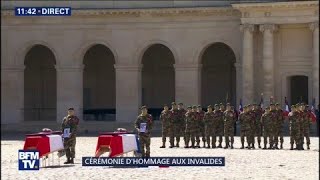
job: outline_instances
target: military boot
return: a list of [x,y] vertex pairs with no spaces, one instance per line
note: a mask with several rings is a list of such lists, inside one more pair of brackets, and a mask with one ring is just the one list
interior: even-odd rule
[[293,150],[293,144],[291,144],[290,150]]
[[169,148],[173,148],[174,146],[173,142],[172,144],[170,144]]
[[164,141],[162,146],[159,147],[161,148],[165,148],[166,146],[165,147],[165,143]]
[[218,146],[216,147],[221,148],[222,148],[222,144],[220,142]]
[[205,146],[206,142],[203,142],[203,148],[207,147],[206,146],[206,144]]
[[255,145],[253,143],[251,147],[253,148],[251,149],[255,149]]
[[216,147],[215,143],[212,143],[212,148],[216,148]]
[[266,145],[265,143],[263,149],[267,149],[266,146]]
[[244,143],[243,142],[241,143],[242,145],[240,149],[244,149]]
[[179,142],[177,142],[176,145],[176,147],[179,147]]
[[67,161],[64,162],[64,164],[70,164],[70,158],[67,158]]
[[70,164],[74,164],[74,158],[71,158],[70,160]]
[[283,143],[280,144],[280,149],[283,149]]
[[260,149],[261,147],[260,142],[259,141],[258,146]]
[[233,149],[234,148],[232,143],[231,145],[231,149]]

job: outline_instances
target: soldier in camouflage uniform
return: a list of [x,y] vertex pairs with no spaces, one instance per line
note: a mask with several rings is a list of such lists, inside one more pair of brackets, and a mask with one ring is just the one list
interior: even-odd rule
[[278,124],[278,120],[277,122],[278,116],[277,111],[275,107],[275,104],[271,103],[270,104],[270,116],[272,124],[271,124],[273,144],[273,149],[280,149],[276,146],[275,142],[276,144],[276,139],[278,132],[278,128],[277,130]]
[[216,147],[221,148],[222,148],[222,144],[224,133],[224,121],[223,117],[224,115],[223,113],[225,110],[224,106],[221,102],[219,105],[220,110],[219,108],[218,113],[218,125],[217,134],[219,137],[219,145]]
[[172,129],[172,133],[170,133],[170,144],[169,148],[171,148],[175,147],[174,142],[174,138],[176,138],[176,147],[179,147],[180,138],[181,134],[182,127],[181,126],[180,128],[181,124],[179,116],[179,112],[177,108],[177,106],[175,102],[172,102],[172,109],[170,110],[171,114],[171,121]]
[[166,146],[165,147],[166,141],[166,137],[169,136],[170,138],[170,133],[172,133],[171,129],[169,128],[173,127],[171,125],[171,114],[167,105],[164,105],[164,109],[161,113],[160,116],[160,120],[162,123],[162,146],[159,148],[165,148]]
[[[192,107],[192,112],[194,116],[195,122],[195,123],[194,127],[196,128],[195,133],[195,139],[197,143],[200,142],[200,126],[201,122],[200,121],[200,117],[197,111],[197,107],[198,106],[194,105]],[[200,148],[200,146],[199,145],[195,145],[196,148]]]
[[186,111],[183,106],[183,103],[179,103],[178,106],[179,116],[179,120],[181,124],[180,126],[181,130],[180,131],[183,137],[184,141],[185,142],[186,142],[185,135],[185,128],[186,126],[185,121],[185,117]]
[[195,145],[195,140],[196,136],[198,133],[198,124],[196,116],[196,112],[192,111],[192,107],[190,105],[187,109],[187,113],[185,115],[185,120],[186,126],[185,131],[186,139],[185,144],[185,148],[189,148],[190,147],[189,144],[191,138],[191,147],[193,148],[197,147]]
[[273,147],[273,143],[272,128],[271,115],[270,111],[270,107],[266,107],[265,112],[261,117],[262,130],[263,134],[264,141],[264,145],[263,149],[267,149],[268,138],[269,138],[269,147],[268,149],[272,149]]
[[279,103],[276,103],[277,117],[277,124],[275,128],[277,129],[274,131],[278,132],[276,134],[275,144],[277,150],[278,147],[278,136],[280,139],[280,149],[283,149],[283,140],[284,142],[283,135],[284,119],[283,111],[280,106]]
[[206,141],[205,129],[204,120],[203,120],[205,112],[203,111],[201,106],[199,104],[197,108],[197,112],[199,123],[199,133],[197,137],[198,141],[197,139],[197,145],[200,149],[200,136],[201,134],[203,145],[203,147],[205,147]]
[[211,105],[210,104],[207,108],[207,111],[204,116],[205,132],[206,136],[207,148],[210,148],[210,135],[212,138],[211,144],[212,142],[212,148],[214,143],[215,145],[214,138],[214,115],[213,110]]
[[[227,149],[229,147],[231,147],[231,149],[233,149],[234,137],[234,121],[235,121],[234,117],[234,113],[231,109],[231,107],[229,103],[227,103],[227,108],[225,112],[224,113],[224,128],[225,144],[226,144],[224,148]],[[230,145],[229,143],[231,138],[231,146]],[[230,136],[230,140],[229,138]]]
[[[312,123],[311,112],[311,110],[309,113],[309,106],[303,104],[301,107],[302,121],[302,125],[303,123],[302,127],[303,131],[302,138],[302,145],[303,147],[304,141],[304,136],[306,139],[307,148],[309,151],[310,147],[310,127]],[[302,149],[304,148],[300,148]]]
[[291,111],[288,116],[289,116],[289,120],[290,136],[290,144],[291,146],[290,150],[294,150],[293,149],[294,142],[296,145],[296,149],[298,149],[301,144],[301,137],[300,132],[301,134],[299,123],[300,119],[299,121],[300,116],[298,111],[297,110],[295,105],[292,105],[291,107]]
[[244,149],[244,142],[246,136],[248,146],[246,147],[250,148],[251,141],[251,137],[249,133],[250,129],[250,120],[248,114],[248,106],[244,106],[243,110],[244,110],[239,116],[240,129],[240,133],[241,143],[242,145],[240,149]]
[[249,133],[248,137],[252,138],[251,139],[250,142],[249,147],[255,149],[255,144],[254,146],[255,141],[254,140],[256,127],[255,114],[253,110],[253,108],[252,104],[249,104],[248,107],[248,111],[246,116],[248,119],[249,124],[250,128],[249,129]]
[[[149,112],[148,111],[146,106],[142,106],[141,109],[141,113],[137,118],[134,124],[135,124],[135,129],[137,130],[139,137],[140,148],[142,157],[150,157],[150,151],[151,135],[151,131],[153,127],[152,115],[147,113]],[[146,128],[145,132],[141,132],[141,127],[142,123],[144,123],[146,124]]]
[[63,121],[61,127],[63,133],[66,129],[69,129],[70,134],[69,137],[64,137],[63,141],[64,143],[64,149],[66,153],[67,161],[63,163],[66,164],[74,164],[75,153],[76,137],[78,126],[79,121],[78,117],[74,115],[74,108],[69,108],[68,110],[68,114],[67,116],[63,118]]
[[[257,104],[253,104],[253,111],[255,119],[255,134],[254,134],[257,138],[258,143],[258,147],[261,148],[261,141],[262,127],[261,122],[262,110],[259,108],[258,108]],[[253,142],[254,144],[254,141]]]

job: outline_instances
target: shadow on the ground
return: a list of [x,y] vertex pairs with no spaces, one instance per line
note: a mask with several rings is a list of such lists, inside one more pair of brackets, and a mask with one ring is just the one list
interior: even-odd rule
[[56,165],[41,167],[42,168],[48,169],[55,168],[64,168],[76,166],[74,164],[72,165]]

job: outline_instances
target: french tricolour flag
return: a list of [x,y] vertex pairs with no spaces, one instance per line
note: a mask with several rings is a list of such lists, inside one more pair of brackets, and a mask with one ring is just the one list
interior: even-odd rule
[[311,109],[311,116],[313,124],[315,121],[316,123],[316,119],[315,106],[315,98],[313,98]]
[[117,136],[116,136],[110,145],[111,147],[112,145],[112,152],[110,152],[109,157],[113,157],[117,156],[130,152],[135,151],[140,153],[139,142],[136,135],[132,134],[125,134]]
[[285,98],[285,105],[284,116],[287,117],[289,115],[290,111],[289,104],[286,97]]

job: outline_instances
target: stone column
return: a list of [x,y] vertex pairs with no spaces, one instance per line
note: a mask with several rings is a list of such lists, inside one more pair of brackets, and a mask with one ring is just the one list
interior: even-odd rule
[[254,92],[254,73],[253,52],[253,33],[255,29],[253,24],[244,24],[240,25],[240,29],[243,34],[243,42],[242,63],[242,96],[243,104],[248,104],[253,102]]
[[61,124],[63,117],[67,115],[67,109],[72,106],[75,110],[75,113],[79,118],[81,122],[83,119],[83,72],[84,66],[68,67],[60,66],[56,66],[57,74],[57,122]]
[[202,65],[198,64],[176,64],[174,65],[175,71],[175,96],[176,102],[181,102],[185,104],[185,106],[199,104],[201,104],[201,69]]
[[23,112],[24,104],[24,66],[6,66],[1,68],[1,124],[10,124],[19,123],[24,121],[24,110]]
[[274,95],[275,91],[274,86],[275,82],[274,75],[274,45],[273,38],[274,40],[273,32],[277,31],[277,26],[273,24],[263,24],[265,25],[260,25],[260,30],[263,34],[263,60],[262,64],[263,68],[263,80],[264,78],[263,85],[263,91],[265,99],[265,103],[269,105],[270,97]]
[[137,116],[140,111],[139,109],[141,105],[141,75],[142,65],[115,65],[116,77],[116,118],[117,122],[134,122]]
[[241,97],[242,91],[242,82],[241,84],[242,80],[242,67],[240,63],[235,63],[234,65],[236,69],[236,99],[237,97],[236,102],[235,109],[239,110],[238,109],[238,105],[240,104],[240,98],[238,97]]
[[312,72],[313,76],[312,77],[312,85],[313,89],[312,90],[313,94],[312,98],[315,98],[316,100],[316,107],[319,103],[319,22],[314,22],[309,25],[309,26],[313,33],[313,55]]

